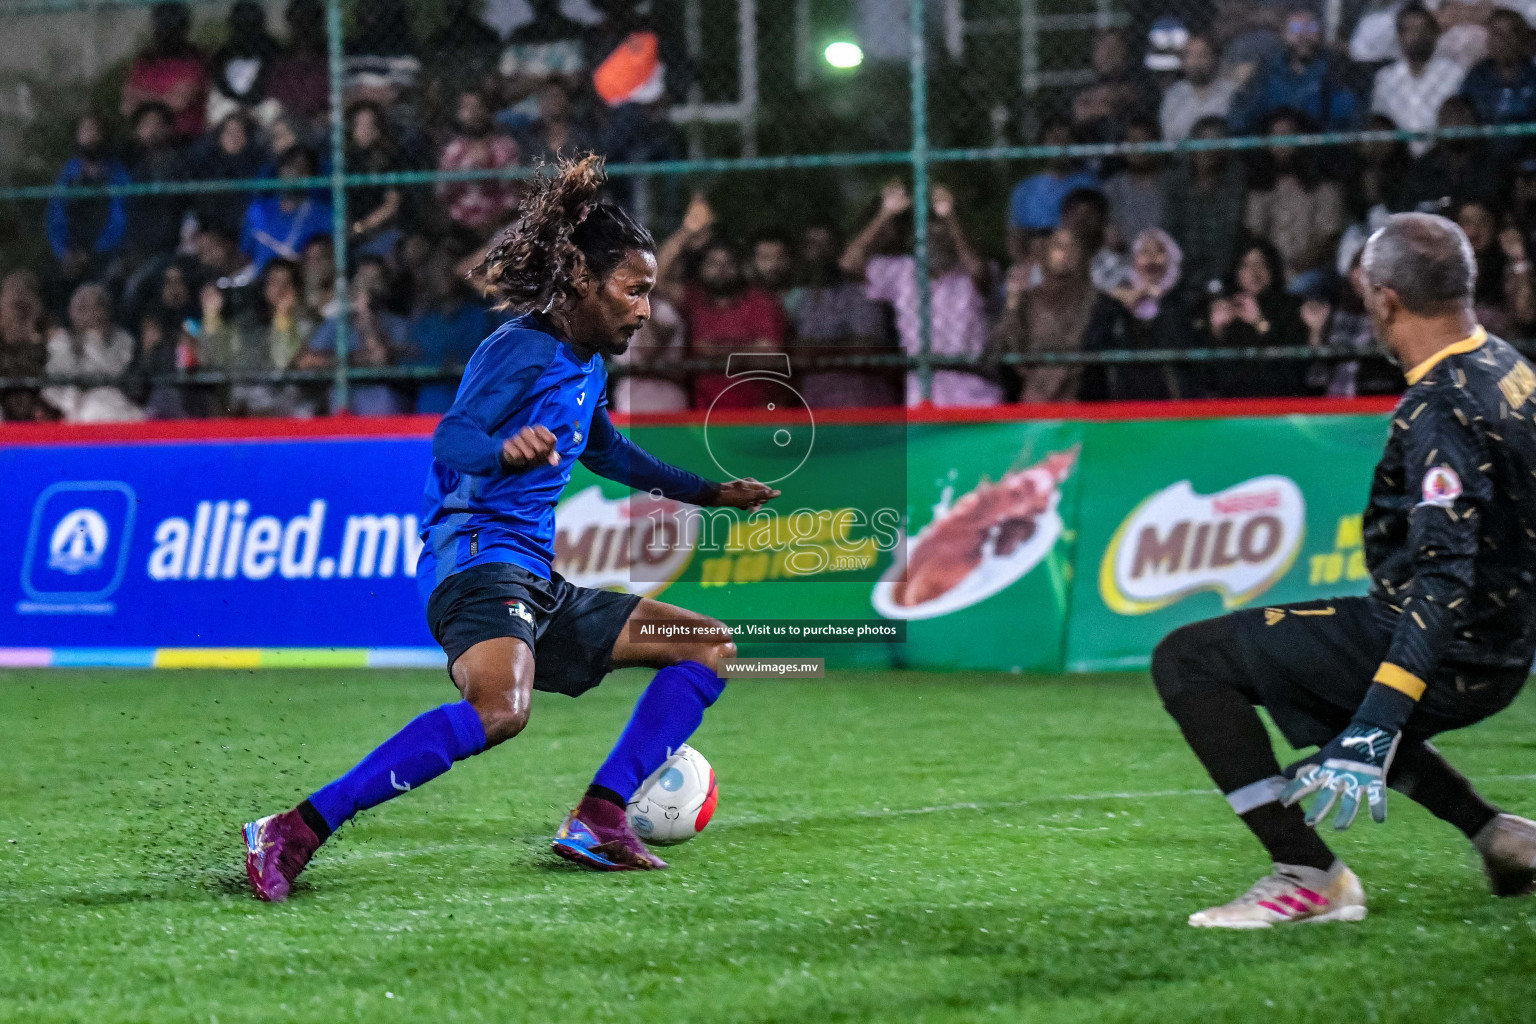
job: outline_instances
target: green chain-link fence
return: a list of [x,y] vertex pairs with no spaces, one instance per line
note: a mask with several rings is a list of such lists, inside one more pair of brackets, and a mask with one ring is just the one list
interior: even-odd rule
[[[1536,120],[1536,73],[1521,12],[1486,5],[1230,0],[583,0],[292,0],[159,4],[135,0],[14,0],[0,14],[9,40],[0,71],[0,266],[35,271],[37,300],[66,329],[78,285],[101,280],[132,344],[141,390],[209,395],[233,382],[246,412],[343,410],[371,394],[385,411],[406,386],[450,385],[463,360],[414,346],[404,314],[451,293],[487,237],[515,213],[519,181],[543,158],[590,149],[607,155],[614,194],[665,239],[702,208],[683,278],[719,238],[760,243],[737,253],[802,316],[807,290],[771,277],[775,244],[802,266],[885,299],[891,345],[830,345],[809,350],[799,367],[911,371],[913,396],[930,397],[943,374],[1036,377],[1079,394],[1084,367],[1098,368],[1100,397],[1136,397],[1113,384],[1119,367],[1158,367],[1151,392],[1221,393],[1234,368],[1357,362],[1369,349],[1345,321],[1350,248],[1390,209],[1433,209],[1463,218],[1500,279],[1484,298],[1505,332],[1523,336],[1536,318],[1524,249],[1536,217],[1536,169],[1524,163]],[[1137,261],[1138,237],[1156,228],[1183,271],[1182,325],[1136,314],[1138,286],[1168,310]],[[0,393],[70,382],[78,389],[120,380],[122,366],[77,358],[61,372],[2,347]],[[1250,310],[1236,265],[1255,237],[1273,244],[1275,292],[1290,291],[1285,332]],[[303,330],[273,313],[268,264],[287,265]],[[709,351],[683,349],[666,364],[672,377],[716,365]],[[1070,290],[1071,244],[1097,290]],[[812,269],[808,229],[831,237]],[[26,318],[28,282],[13,279],[11,297]],[[255,343],[240,317],[265,310]],[[1065,197],[1070,240],[1057,237]]]

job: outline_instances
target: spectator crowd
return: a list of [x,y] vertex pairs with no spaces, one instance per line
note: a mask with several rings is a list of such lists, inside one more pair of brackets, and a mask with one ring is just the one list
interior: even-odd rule
[[[932,399],[936,404],[1364,394],[1396,390],[1401,379],[1379,358],[1358,286],[1363,241],[1392,211],[1429,210],[1458,220],[1479,257],[1478,314],[1491,331],[1520,339],[1536,325],[1530,246],[1536,226],[1536,152],[1520,136],[1307,148],[1286,139],[1318,130],[1429,128],[1536,122],[1535,3],[1375,2],[1326,32],[1318,8],[1269,0],[1216,0],[1198,18],[1156,17],[1145,34],[1100,29],[1090,51],[1092,79],[1042,122],[1037,140],[1046,145],[1274,136],[1266,149],[1042,161],[997,204],[996,231],[973,239],[979,220],[941,183],[919,198],[897,181],[884,185],[862,224],[823,222],[737,241],[706,198],[614,180],[614,196],[652,223],[680,225],[660,241],[652,319],[624,358],[612,399],[619,409],[663,412],[755,403],[752,387],[684,361],[742,352],[788,353],[811,407],[912,404],[922,396],[915,374],[821,357],[918,355],[924,337],[912,227],[914,202],[927,204]],[[130,62],[116,111],[80,116],[58,185],[271,179],[276,187],[53,200],[46,211],[47,264],[0,279],[0,378],[81,374],[90,385],[0,388],[0,419],[97,421],[196,416],[320,415],[337,400],[325,382],[264,380],[258,371],[335,369],[343,324],[350,366],[457,368],[503,318],[474,287],[471,272],[492,235],[518,212],[517,180],[485,177],[349,189],[347,308],[338,302],[330,191],[282,184],[327,173],[329,81],[322,0],[288,0],[276,35],[260,2],[237,0],[211,53],[195,45],[187,3],[156,4],[149,43]],[[567,20],[557,0],[531,0],[532,21],[493,30],[479,0],[446,0],[433,34],[417,39],[406,0],[368,0],[344,41],[347,172],[498,171],[596,149],[617,162],[679,158],[683,151],[667,105],[686,90],[687,64],[634,0],[604,0],[596,25]],[[1048,353],[1306,346],[1350,349],[1358,360],[1124,362],[1038,365],[1031,357]],[[357,380],[347,401],[356,414],[443,412],[454,397],[451,380]],[[192,368],[241,372],[246,379],[219,387],[166,381]]]

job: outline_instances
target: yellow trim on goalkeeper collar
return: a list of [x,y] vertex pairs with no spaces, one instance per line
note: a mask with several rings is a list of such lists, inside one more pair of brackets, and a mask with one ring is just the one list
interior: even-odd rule
[[1477,326],[1469,337],[1458,342],[1446,346],[1408,371],[1405,376],[1409,386],[1416,384],[1439,363],[1449,356],[1474,351],[1487,341],[1487,334],[1483,326]]
[[1416,701],[1420,699],[1427,688],[1426,683],[1411,673],[1389,662],[1383,662],[1373,678],[1374,682],[1383,684],[1399,691]]

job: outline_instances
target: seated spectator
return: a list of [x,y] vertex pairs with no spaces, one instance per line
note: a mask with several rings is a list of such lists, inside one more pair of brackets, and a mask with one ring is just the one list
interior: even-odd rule
[[344,40],[346,102],[372,101],[387,109],[414,89],[422,68],[409,6],[405,0],[370,0],[356,7],[356,31]]
[[229,10],[229,36],[225,43],[214,52],[212,60],[212,90],[209,95],[207,115],[209,123],[218,123],[231,113],[241,110],[265,125],[281,112],[281,103],[269,96],[269,85],[280,46],[268,31],[265,9],[258,0],[237,0]]
[[[245,112],[237,110],[226,116],[210,134],[192,145],[187,160],[187,175],[194,180],[232,180],[253,179],[261,176],[267,158],[256,140],[254,124]],[[239,232],[252,197],[244,191],[213,191],[195,195],[192,209],[200,225]]]
[[[1125,155],[1123,168],[1105,179],[1101,188],[1108,205],[1109,243],[1111,248],[1122,251],[1145,229],[1162,226],[1165,191],[1165,157],[1155,153],[1130,153]],[[1125,137],[1127,143],[1149,143],[1158,141],[1156,124],[1146,119],[1138,119],[1128,125]]]
[[[773,295],[746,282],[736,247],[714,233],[714,213],[702,195],[696,195],[680,227],[658,250],[657,292],[683,315],[692,356],[725,358],[732,353],[783,351],[787,337],[787,323],[782,307]],[[726,409],[759,408],[767,392],[762,385],[748,382],[736,386],[724,372],[712,371],[695,374],[692,386],[694,408],[706,410],[717,405]],[[700,260],[693,280],[688,280],[682,263],[691,255]]]
[[[1160,229],[1149,230],[1136,238],[1132,246],[1133,267],[1128,283],[1111,294],[1100,293],[1094,303],[1084,335],[1084,351],[1189,349],[1201,346],[1202,337],[1196,327],[1198,315],[1196,291],[1185,284],[1181,273],[1182,253],[1174,239]],[[1089,400],[1154,400],[1203,397],[1194,375],[1185,369],[1166,364],[1126,363],[1088,368],[1083,377],[1082,398]]]
[[[1488,57],[1472,67],[1462,85],[1461,94],[1471,102],[1481,124],[1504,124],[1536,120],[1536,65],[1532,62],[1530,45],[1531,27],[1519,13],[1499,7],[1488,18]],[[1490,140],[1488,149],[1496,156],[1508,159],[1526,147],[1525,141],[1518,138]]]
[[[273,257],[298,262],[307,243],[316,236],[329,234],[332,227],[332,213],[330,204],[304,189],[289,189],[259,197],[251,203],[246,215],[241,241],[241,249],[251,260],[259,272]],[[279,180],[292,180],[315,176],[317,172],[315,156],[308,149],[297,148],[285,156],[278,172]]]
[[[1089,254],[1090,277],[1095,288],[1107,291],[1123,284],[1128,272],[1128,262],[1122,251],[1112,247],[1109,229],[1110,206],[1103,193],[1095,189],[1076,189],[1063,199],[1060,226],[1073,232],[1084,252]],[[1046,239],[1042,239],[1042,253]]]
[[499,53],[502,47],[501,37],[482,20],[479,13],[480,0],[447,0],[442,6],[443,21],[427,39],[422,52],[427,73],[427,92],[453,98],[465,89],[481,89],[495,72]]
[[[1055,157],[1045,161],[1040,171],[1027,177],[1016,186],[1010,196],[1007,227],[1010,258],[1016,263],[1028,260],[1031,239],[1037,234],[1055,229],[1059,224],[1062,200],[1068,193],[1080,188],[1097,188],[1097,180],[1093,174],[1079,167],[1076,161],[1069,157]],[[1068,146],[1076,141],[1071,126],[1061,121],[1048,121],[1042,129],[1040,141],[1043,146]]]
[[201,316],[198,294],[202,278],[198,261],[183,257],[167,263],[146,287],[148,294],[129,305],[129,322],[138,324],[139,334],[133,358],[123,376],[123,390],[129,401],[142,408],[148,419],[177,419],[189,416],[188,391],[176,384],[155,380],[159,377],[173,374],[184,367],[178,361],[177,340],[186,321],[196,322]]
[[[1088,255],[1077,235],[1063,226],[1051,234],[1038,268],[1020,265],[1011,268],[1007,278],[1005,310],[994,334],[994,348],[1003,353],[1080,352],[1098,294],[1090,281]],[[1076,400],[1083,371],[1081,366],[1049,365],[1020,365],[1015,369],[1021,381],[1019,402],[1068,402]]]
[[129,120],[142,103],[162,102],[172,110],[176,118],[176,131],[182,139],[193,139],[203,133],[210,80],[205,57],[201,50],[189,40],[191,10],[184,2],[161,2],[151,9],[151,43],[132,60],[122,92],[120,113]]
[[[0,279],[0,378],[23,378],[44,376],[49,353],[44,338],[46,309],[37,275],[28,270],[16,270]],[[0,390],[0,422],[32,422],[58,420],[59,412],[46,402],[37,388],[9,387]]]
[[[383,261],[372,257],[359,260],[348,290],[351,306],[347,316],[347,360],[350,367],[383,367],[400,364],[413,357],[408,324],[404,318],[383,309],[381,303],[388,288],[387,269]],[[359,415],[397,415],[409,412],[411,404],[408,388],[400,385],[354,381],[349,388],[349,411]],[[336,364],[337,338],[339,316],[332,315],[311,335],[308,347],[301,351],[295,365],[299,369],[334,368]],[[333,393],[331,401],[334,408],[340,397]]]
[[[1434,16],[1439,30],[1434,56],[1453,61],[1465,70],[1487,55],[1487,21],[1496,4],[1472,0],[1424,0],[1425,5]],[[1367,8],[1356,23],[1349,40],[1348,55],[1351,60],[1365,65],[1384,64],[1401,59],[1403,55],[1397,33],[1396,17],[1405,4],[1404,0],[1368,0]],[[1519,5],[1523,0],[1499,0],[1498,6]]]
[[565,17],[560,10],[560,0],[527,0],[534,16],[507,36],[499,64],[502,87],[501,101],[513,112],[527,119],[539,117],[536,95],[543,86],[553,83],[563,85],[568,95],[577,95],[584,85],[586,65],[584,50],[586,27]]
[[335,306],[336,267],[333,239],[328,235],[318,235],[311,239],[303,249],[301,280],[304,305],[324,318],[334,317],[338,312]]
[[[1319,320],[1314,331],[1301,319],[1302,300],[1286,292],[1282,259],[1274,244],[1259,239],[1245,246],[1223,292],[1212,299],[1209,308],[1209,325],[1214,345],[1224,348],[1293,347],[1320,343],[1323,323]],[[1299,396],[1306,393],[1306,363],[1268,360],[1222,362],[1207,367],[1208,387],[1215,397],[1234,398]]]
[[1287,16],[1283,38],[1285,47],[1284,57],[1258,72],[1243,90],[1234,106],[1232,117],[1235,129],[1244,133],[1257,133],[1280,109],[1294,110],[1306,116],[1313,123],[1329,130],[1345,130],[1355,123],[1358,113],[1358,104],[1343,72],[1331,55],[1321,49],[1321,27],[1316,14],[1306,7],[1295,7]]
[[1078,139],[1099,142],[1120,141],[1129,122],[1150,115],[1149,98],[1158,94],[1155,84],[1135,61],[1130,42],[1123,30],[1116,28],[1102,28],[1095,33],[1090,53],[1090,63],[1093,76],[1092,83],[1076,94],[1072,101],[1072,121]]
[[[457,132],[442,152],[438,165],[440,171],[486,171],[518,166],[519,148],[510,136],[497,131],[485,98],[479,91],[467,90],[458,97],[456,122]],[[516,208],[518,197],[517,183],[507,180],[474,179],[466,181],[448,181],[437,184],[437,196],[447,206],[451,220],[482,238],[501,226]]]
[[[1165,228],[1183,251],[1190,254],[1184,270],[1185,279],[1198,291],[1222,277],[1233,263],[1243,226],[1246,198],[1244,175],[1238,162],[1227,151],[1205,150],[1189,153],[1170,170],[1163,206]],[[1197,140],[1220,139],[1226,135],[1226,123],[1217,117],[1206,117],[1195,123],[1190,137]]]
[[[316,329],[314,318],[302,303],[298,265],[286,259],[274,259],[265,266],[258,282],[259,302],[232,318],[225,311],[225,293],[213,284],[202,290],[202,331],[199,347],[199,365],[203,368],[235,372],[284,370],[295,364]],[[302,408],[299,390],[294,385],[240,380],[229,385],[218,414],[229,416],[279,416],[314,411]]]
[[[543,162],[553,162],[560,156],[568,157],[592,149],[591,136],[576,118],[572,96],[562,81],[554,80],[541,85],[536,93],[537,115],[534,120],[519,119],[520,128],[513,130],[524,162],[532,167]],[[508,124],[498,116],[498,123]]]
[[186,322],[196,323],[194,318],[168,320],[148,314],[141,318],[139,340],[131,363],[123,375],[123,391],[130,401],[142,408],[145,418],[155,420],[186,418],[190,414],[188,389],[156,378],[173,375],[181,368],[178,341]]
[[[1402,185],[1399,197],[1402,208],[1446,215],[1465,202],[1476,200],[1498,205],[1504,190],[1503,169],[1491,156],[1486,141],[1478,138],[1439,139],[1426,154],[1413,162]],[[1444,101],[1438,117],[1439,126],[1443,128],[1476,126],[1480,123],[1470,100],[1462,94]]]
[[[863,284],[848,280],[837,263],[844,247],[831,224],[815,224],[803,231],[800,248],[801,284],[789,290],[784,302],[793,330],[792,351],[803,375],[799,387],[810,409],[900,405],[902,398],[897,384],[900,375],[887,371],[850,368],[805,369],[806,358],[824,355],[894,354],[899,350],[888,340],[881,308],[867,297]],[[761,257],[757,271],[763,272]],[[760,241],[758,255],[763,255]]]
[[[396,186],[361,186],[348,191],[348,212],[352,219],[350,227],[350,244],[359,255],[388,256],[403,234],[405,207],[404,192]],[[404,170],[383,112],[377,104],[365,102],[354,105],[349,112],[346,166],[349,173],[374,174]]]
[[238,236],[217,227],[200,228],[193,238],[193,246],[196,265],[192,273],[198,281],[205,282],[211,281],[219,283],[221,287],[241,287],[249,284],[254,278],[254,270],[250,270],[250,262],[240,250]]
[[[88,283],[78,288],[69,302],[68,326],[54,329],[48,337],[46,370],[49,375],[84,375],[118,378],[127,370],[134,354],[134,341],[129,333],[112,322],[111,299],[102,284]],[[64,421],[82,423],[136,421],[144,418],[143,411],[129,401],[119,387],[112,385],[60,385],[44,389],[43,398],[62,414]]]
[[1226,121],[1239,85],[1233,78],[1218,74],[1218,56],[1211,38],[1203,34],[1190,35],[1182,56],[1182,77],[1167,89],[1162,101],[1159,114],[1163,140],[1177,143],[1187,138],[1196,122],[1207,117],[1218,117]]
[[[149,102],[139,107],[132,122],[134,144],[127,169],[130,178],[137,183],[169,183],[183,179],[187,172],[186,160],[174,143],[173,113],[163,103]],[[174,252],[181,243],[182,224],[187,195],[170,193],[159,195],[141,195],[128,198],[128,222],[125,238],[125,248],[132,262],[139,265]]]
[[[124,242],[128,223],[128,202],[120,196],[81,199],[51,198],[46,209],[47,239],[56,264],[49,281],[49,306],[62,311],[79,283],[104,278]],[[54,180],[57,187],[127,185],[130,181],[126,168],[112,155],[102,119],[95,115],[86,115],[78,121],[75,134],[75,152]]]
[[[1303,303],[1301,314],[1309,329],[1309,337],[1319,337],[1322,347],[1353,350],[1365,358],[1340,362],[1318,361],[1309,369],[1307,382],[1310,390],[1335,398],[1349,398],[1366,395],[1399,393],[1404,387],[1402,372],[1384,358],[1363,298],[1368,287],[1360,267],[1363,245],[1339,281],[1331,304],[1317,298]],[[1324,325],[1319,336],[1316,329],[1319,323]]]
[[285,21],[288,31],[287,42],[271,60],[269,73],[266,77],[269,96],[279,104],[284,114],[314,126],[324,120],[329,108],[329,71],[325,12],[320,0],[289,0],[285,8]]
[[[1317,286],[1329,267],[1339,238],[1345,226],[1342,190],[1336,182],[1325,180],[1317,169],[1313,151],[1286,145],[1276,145],[1260,152],[1248,193],[1244,221],[1247,230],[1256,237],[1272,241],[1284,260],[1285,286],[1295,294]],[[1301,116],[1289,111],[1279,111],[1269,120],[1268,133],[1272,136],[1286,136],[1304,133],[1312,129]]]
[[768,231],[758,236],[753,242],[747,276],[750,282],[770,292],[782,303],[795,283],[797,269],[790,239],[788,235],[780,231]]
[[[471,291],[466,281],[455,273],[456,255],[440,245],[431,254],[424,269],[423,289],[409,323],[409,340],[416,353],[409,364],[443,370],[458,370],[465,366],[482,341],[495,329],[490,313]],[[418,385],[415,406],[416,413],[442,414],[450,408],[457,392],[457,381],[430,381]]]
[[626,352],[614,358],[614,363],[627,368],[629,372],[615,376],[611,389],[611,399],[614,410],[627,413],[665,413],[685,411],[690,408],[690,392],[687,386],[688,377],[676,365],[687,356],[688,345],[685,324],[679,311],[669,302],[654,293],[651,298],[652,316],[634,336]]
[[1479,321],[1493,334],[1508,337],[1521,337],[1536,321],[1536,290],[1533,286],[1532,267],[1525,240],[1518,229],[1503,223],[1501,213],[1494,207],[1482,201],[1470,201],[1460,205],[1455,218],[1467,236],[1476,258],[1477,276],[1474,292],[1474,307]]
[[[929,247],[930,299],[929,337],[931,354],[981,359],[986,352],[987,326],[983,295],[988,287],[988,268],[968,242],[958,220],[952,195],[943,186],[934,186],[929,197],[931,213]],[[903,184],[894,181],[884,187],[876,217],[851,241],[839,264],[848,276],[865,278],[868,298],[890,304],[894,311],[898,338],[909,357],[922,352],[922,323],[919,317],[917,263],[911,254],[910,214],[912,198]],[[986,406],[1000,403],[1004,391],[984,374],[961,369],[939,369],[932,375],[931,402],[940,406]],[[918,405],[922,400],[922,376],[914,371],[907,376],[907,405]]]
[[[1438,113],[1444,101],[1458,92],[1466,73],[1462,66],[1447,58],[1433,56],[1439,36],[1438,23],[1428,9],[1416,1],[1401,7],[1397,16],[1397,29],[1402,59],[1376,72],[1370,109],[1375,113],[1385,115],[1404,131],[1422,131],[1436,128]],[[1413,156],[1422,156],[1433,144],[1432,140],[1418,140],[1411,143]]]
[[187,257],[178,257],[164,264],[156,275],[146,284],[145,293],[130,307],[129,322],[141,322],[146,317],[152,317],[172,327],[188,318],[198,318],[201,312],[198,297],[203,279],[197,262]]
[[[1413,163],[1408,144],[1400,141],[1360,142],[1354,146],[1342,183],[1344,210],[1347,225],[1337,248],[1335,271],[1343,277],[1367,238],[1382,226],[1390,214],[1403,209],[1401,193]],[[1397,129],[1391,119],[1381,114],[1373,114],[1366,120],[1365,129],[1369,131],[1389,131]]]

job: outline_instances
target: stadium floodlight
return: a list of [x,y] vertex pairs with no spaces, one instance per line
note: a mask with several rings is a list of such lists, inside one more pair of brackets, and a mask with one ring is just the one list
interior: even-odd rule
[[855,68],[861,65],[863,60],[863,52],[857,43],[844,40],[829,42],[824,51],[824,58],[831,67],[844,70]]

